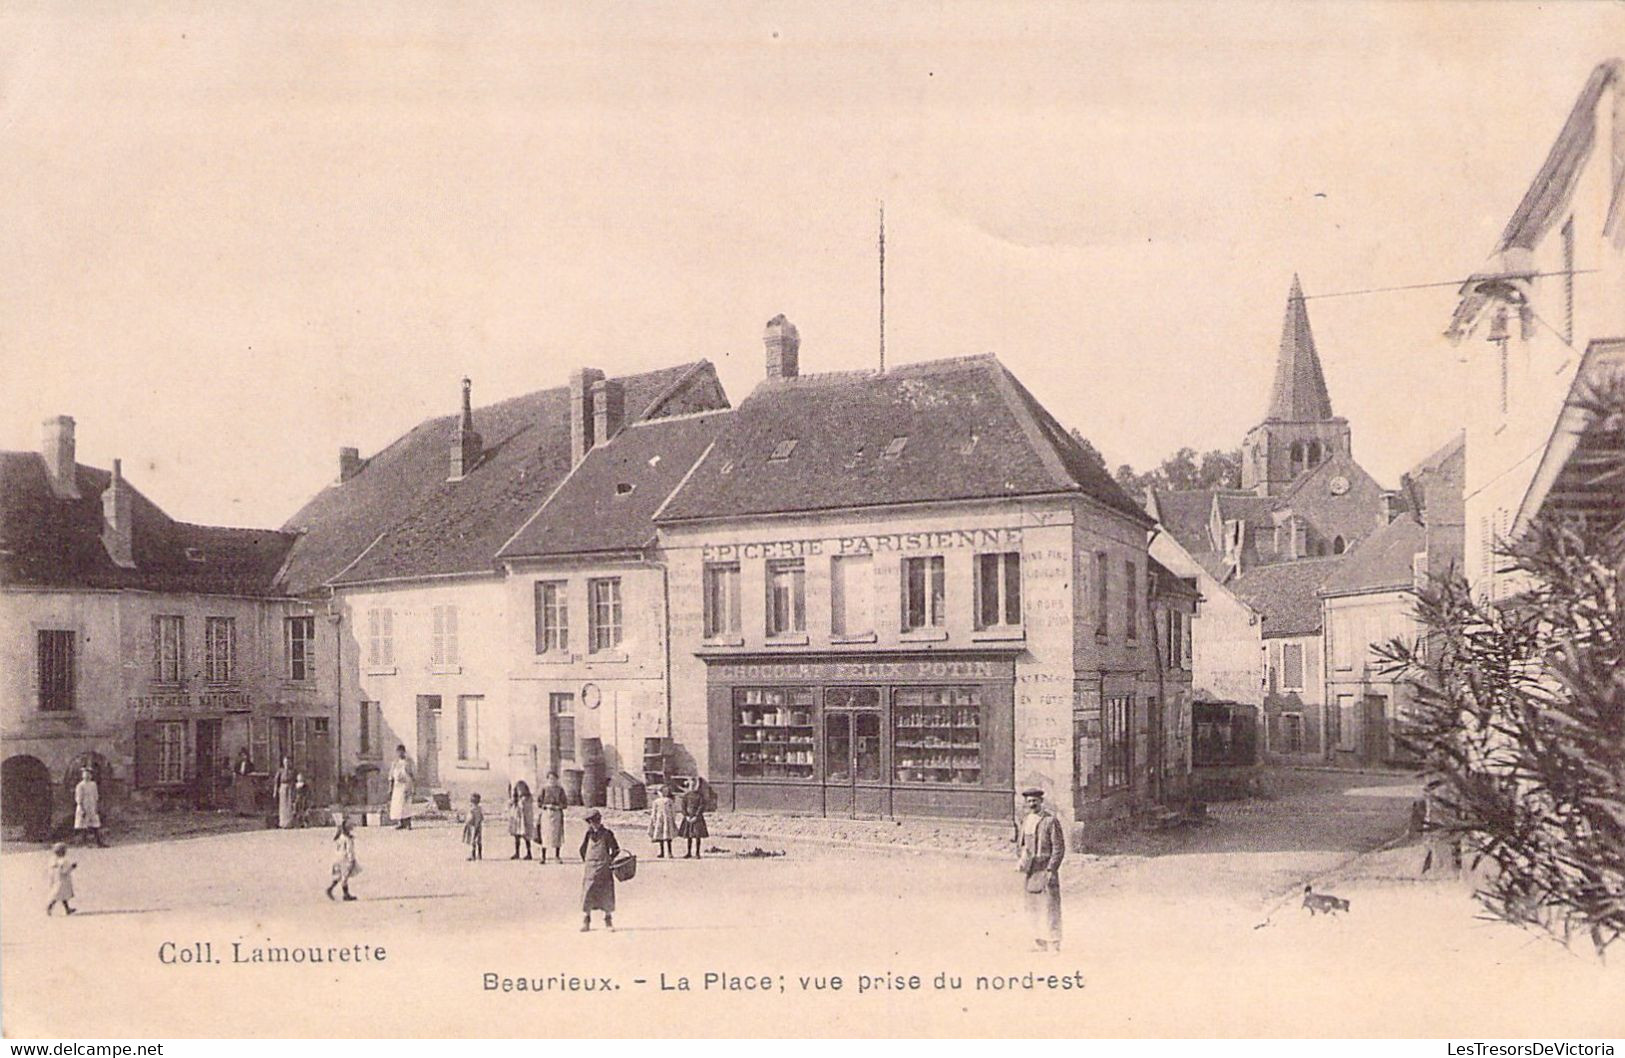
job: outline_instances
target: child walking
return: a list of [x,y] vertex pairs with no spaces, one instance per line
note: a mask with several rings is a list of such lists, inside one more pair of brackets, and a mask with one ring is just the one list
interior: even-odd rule
[[72,873],[76,868],[77,864],[66,859],[68,846],[60,842],[53,845],[52,856],[47,865],[48,902],[46,912],[49,917],[55,905],[60,902],[68,916],[76,912],[69,902],[75,895],[72,879]]
[[672,849],[672,844],[677,831],[676,811],[675,804],[666,786],[657,784],[653,789],[653,796],[650,807],[649,838],[659,849],[658,858],[675,858]]
[[348,880],[361,870],[355,854],[355,841],[349,818],[341,818],[334,833],[335,858],[332,868],[332,878],[325,894],[330,900],[334,899],[334,887],[341,887],[343,901],[352,901],[358,899],[351,894],[348,885]]
[[481,806],[481,796],[478,792],[470,794],[470,808],[463,832],[463,841],[470,846],[470,852],[468,857],[470,861],[483,859],[483,830],[484,812]]

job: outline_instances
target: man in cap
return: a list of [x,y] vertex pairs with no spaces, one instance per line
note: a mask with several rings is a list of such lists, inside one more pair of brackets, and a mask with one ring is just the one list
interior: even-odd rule
[[1019,840],[1019,869],[1024,878],[1025,901],[1033,923],[1036,950],[1060,951],[1062,932],[1062,919],[1059,870],[1066,851],[1063,827],[1058,819],[1044,804],[1044,790],[1034,787],[1022,792],[1027,810],[1021,824]]
[[591,914],[593,910],[603,911],[605,928],[613,931],[613,915],[616,905],[615,881],[612,866],[620,848],[613,832],[602,823],[602,815],[596,808],[586,815],[587,829],[583,837],[579,852],[584,865],[582,909],[583,917],[581,932],[589,931],[591,927]]
[[81,768],[81,778],[74,791],[75,811],[74,829],[80,833],[85,844],[93,840],[98,847],[107,847],[102,835],[102,822],[99,810],[99,790],[92,767],[87,765]]

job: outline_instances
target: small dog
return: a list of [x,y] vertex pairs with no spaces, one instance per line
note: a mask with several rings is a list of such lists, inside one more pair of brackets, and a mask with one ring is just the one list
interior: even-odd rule
[[1328,894],[1312,892],[1312,885],[1305,885],[1302,907],[1310,911],[1311,915],[1323,912],[1330,915],[1339,912],[1349,912],[1351,904],[1349,900]]

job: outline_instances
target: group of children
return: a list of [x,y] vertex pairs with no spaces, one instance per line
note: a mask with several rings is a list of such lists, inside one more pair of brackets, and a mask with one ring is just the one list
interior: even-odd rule
[[[106,848],[106,843],[102,835],[98,785],[93,768],[87,765],[81,769],[81,777],[74,791],[74,831],[81,836],[82,843],[88,845],[93,841],[97,847]],[[73,874],[78,863],[67,860],[67,843],[59,842],[53,846],[52,855],[47,865],[47,915],[51,915],[59,902],[68,916],[76,912],[69,902],[74,896]]]
[[[552,847],[555,862],[562,862],[560,847],[562,841],[565,794],[554,773],[549,774],[539,802],[535,802],[526,783],[522,779],[513,786],[507,816],[508,832],[515,842],[511,860],[532,859],[532,842],[539,844],[541,864],[547,863],[547,848]],[[696,782],[692,788],[676,799],[664,785],[653,786],[650,807],[649,836],[659,849],[658,858],[676,858],[671,846],[677,835],[686,839],[685,858],[700,858],[702,841],[709,835],[705,817],[705,799],[702,784]],[[469,846],[469,861],[483,859],[483,832],[485,816],[480,793],[472,793],[463,832],[463,843]],[[542,818],[537,820],[537,807]]]

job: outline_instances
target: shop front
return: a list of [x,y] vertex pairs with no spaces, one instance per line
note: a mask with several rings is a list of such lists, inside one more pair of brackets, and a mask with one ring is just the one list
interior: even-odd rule
[[706,657],[712,782],[723,808],[843,817],[931,816],[974,819],[1008,819],[1014,805],[1014,650],[977,653],[800,657],[737,655]]

